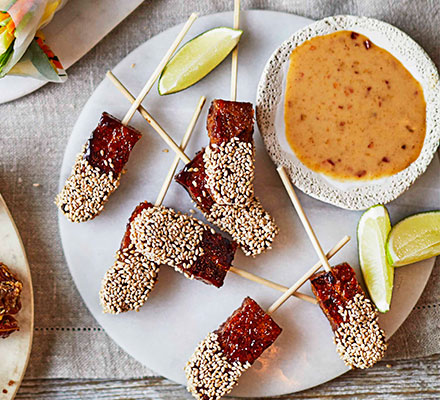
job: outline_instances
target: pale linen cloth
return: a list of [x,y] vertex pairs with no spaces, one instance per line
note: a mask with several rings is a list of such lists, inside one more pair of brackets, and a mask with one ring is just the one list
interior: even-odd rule
[[[82,108],[106,72],[140,44],[163,30],[183,21],[193,11],[198,11],[201,15],[231,10],[233,0],[155,0],[143,4],[86,56],[70,69],[68,81],[63,85],[49,84],[37,92],[17,101],[0,106],[0,190],[10,207],[23,237],[31,265],[35,291],[35,337],[31,360],[27,373],[28,378],[48,377],[65,378],[123,378],[153,375],[152,371],[136,362],[109,339],[86,309],[71,279],[62,251],[57,224],[57,214],[53,202],[58,186],[59,172],[65,147],[73,126]],[[440,21],[440,2],[417,0],[395,1],[371,0],[269,0],[241,0],[244,9],[268,9],[293,13],[315,19],[338,14],[351,14],[371,16],[389,22],[405,31],[424,47],[436,63],[440,63],[439,31]],[[440,352],[440,264],[439,261],[422,297],[408,319],[392,339],[388,358],[408,358],[425,356]]]

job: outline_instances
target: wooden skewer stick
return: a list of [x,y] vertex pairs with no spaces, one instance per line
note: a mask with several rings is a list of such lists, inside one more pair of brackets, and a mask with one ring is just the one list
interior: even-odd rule
[[[206,96],[201,96],[198,104],[196,108],[183,138],[181,144],[180,148],[184,151],[190,139],[196,124],[206,100]],[[166,194],[171,183],[179,163],[180,159],[179,155],[176,154],[172,164],[169,170],[166,178],[161,188],[155,203],[155,206],[160,206],[162,203]]]
[[[238,63],[238,43],[232,53],[231,74],[231,100],[236,102],[237,92],[237,85]],[[234,0],[234,29],[239,29],[240,21],[240,0]]]
[[149,79],[148,80],[138,96],[129,109],[122,121],[122,125],[127,125],[146,96],[151,89],[153,85],[172,56],[188,31],[198,16],[197,14],[193,13],[189,18],[176,38]]
[[279,174],[287,192],[304,227],[313,246],[321,261],[324,268],[327,272],[331,272],[331,267],[325,255],[319,242],[300,202],[295,192],[292,184],[288,176],[286,171],[283,166],[279,166],[277,170]]
[[[320,269],[322,265],[322,261],[319,261],[309,270],[293,285],[277,300],[270,306],[267,312],[270,314],[274,312],[294,293],[315,273]],[[327,254],[327,258],[329,259],[335,255],[350,239],[350,236],[345,236],[342,240],[335,245]]]
[[[143,117],[153,128],[161,137],[168,145],[179,157],[186,165],[190,160],[182,150],[175,142],[166,132],[159,124],[147,111],[141,104],[138,108],[140,113]],[[111,71],[107,71],[106,75],[110,80],[119,90],[133,105],[136,101],[134,97],[117,78]]]
[[[231,266],[229,271],[249,280],[268,287],[284,293],[285,293],[290,289],[287,287],[279,284],[259,276],[238,268]],[[307,295],[299,292],[295,292],[290,294],[286,297],[294,296],[298,298],[306,301],[312,304],[318,304],[318,301],[312,296]]]

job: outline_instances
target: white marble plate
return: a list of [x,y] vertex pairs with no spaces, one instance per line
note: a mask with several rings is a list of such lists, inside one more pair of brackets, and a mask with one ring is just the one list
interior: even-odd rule
[[[385,204],[395,199],[410,187],[420,175],[425,172],[438,147],[440,139],[440,79],[435,64],[418,44],[403,32],[391,25],[372,18],[352,16],[335,16],[320,20],[296,32],[278,46],[268,61],[261,77],[257,93],[257,121],[267,150],[275,164],[285,166],[294,184],[304,192],[320,200],[351,210],[361,210],[380,203]],[[366,181],[355,182],[346,181],[342,182],[308,168],[298,159],[285,138],[284,109],[284,99],[289,59],[292,50],[311,38],[342,30],[354,31],[369,37],[374,44],[387,50],[399,60],[422,86],[426,103],[426,135],[423,147],[417,160],[405,169],[389,177]]]
[[[133,151],[120,187],[111,197],[102,214],[93,221],[75,225],[59,214],[60,231],[66,259],[77,287],[92,314],[114,340],[132,356],[158,373],[179,383],[185,384],[183,368],[198,342],[227,318],[241,303],[245,296],[251,296],[263,307],[268,307],[280,294],[230,274],[220,290],[197,281],[190,281],[164,265],[161,269],[158,283],[147,303],[140,311],[116,316],[102,314],[98,293],[104,272],[111,266],[125,229],[127,220],[136,205],[143,200],[154,201],[174,156],[171,152],[162,152],[167,147],[137,113],[131,124],[145,134]],[[318,307],[292,298],[273,316],[284,329],[283,334],[243,377],[233,394],[239,396],[273,396],[302,390],[334,378],[347,370],[336,354],[330,326]],[[233,264],[286,285],[293,284],[317,259],[283,188],[273,164],[267,155],[257,129],[256,134],[256,193],[280,226],[281,232],[271,251],[254,259],[245,257],[239,250]],[[243,11],[242,16],[243,35],[239,53],[238,99],[254,101],[259,77],[270,54],[287,37],[311,21],[294,15],[265,11]],[[230,83],[230,61],[228,60],[201,82],[185,91],[161,98],[154,88],[143,104],[176,140],[180,141],[200,96],[205,94],[210,102],[213,98],[228,98]],[[122,118],[129,106],[126,100],[105,78],[85,106],[74,128],[66,150],[60,176],[60,188],[69,174],[75,157],[96,125],[103,110]],[[140,46],[117,65],[112,71],[133,93],[137,94],[181,28],[177,26],[158,35]],[[412,266],[398,269],[396,280],[396,289],[391,311],[381,321],[390,336],[406,318],[422,292],[433,266],[433,259]],[[355,238],[356,225],[361,213],[345,211],[300,194],[300,198],[326,250],[347,233]],[[411,190],[389,207],[394,220],[420,210],[440,207],[439,163],[438,159]],[[211,27],[232,25],[232,12],[204,16],[197,20],[188,34],[187,40]],[[173,183],[164,204],[185,212],[193,207],[184,189]],[[205,107],[187,151],[190,156],[208,143],[205,127],[207,111]],[[349,261],[358,271],[356,243],[354,238],[334,261]],[[311,294],[308,283],[303,290]]]
[[[61,61],[66,70],[90,50],[137,7],[141,4],[144,0],[96,0],[92,1],[86,0],[70,0],[63,9],[56,13],[53,20],[48,26],[43,29],[48,44]],[[47,82],[32,78],[15,76],[7,76],[0,80],[0,104],[20,98],[44,86]]]
[[5,202],[0,193],[0,261],[7,265],[18,277],[23,283],[23,290],[21,298],[22,304],[22,308],[16,317],[19,323],[20,331],[14,333],[6,339],[0,339],[0,400],[9,400],[14,398],[23,378],[28,362],[32,344],[34,311],[32,281],[29,267],[24,247],[17,229]]

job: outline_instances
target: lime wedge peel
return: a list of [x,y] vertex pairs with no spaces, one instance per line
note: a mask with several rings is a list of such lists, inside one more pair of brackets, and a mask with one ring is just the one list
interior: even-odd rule
[[364,212],[360,219],[357,230],[360,267],[371,298],[379,311],[383,313],[389,311],[392,295],[394,276],[394,269],[389,263],[386,256],[385,247],[386,241],[391,228],[389,216],[387,209],[382,205],[376,205]]
[[158,82],[158,90],[160,95],[165,95],[181,91],[198,82],[222,62],[237,45],[242,35],[243,31],[226,27],[219,27],[204,32],[182,46],[164,68]]
[[390,263],[395,267],[403,266],[409,264],[440,255],[440,211],[432,211],[416,214],[405,218],[396,224],[392,229],[389,235],[386,246],[387,257]]

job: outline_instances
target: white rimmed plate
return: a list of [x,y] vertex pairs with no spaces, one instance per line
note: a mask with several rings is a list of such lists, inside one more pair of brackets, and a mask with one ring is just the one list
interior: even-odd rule
[[[262,137],[269,154],[276,165],[284,165],[296,187],[310,196],[345,209],[361,210],[380,203],[385,204],[395,199],[410,187],[420,175],[425,172],[434,155],[440,140],[440,84],[438,72],[433,62],[422,48],[405,33],[391,25],[372,18],[352,16],[334,16],[317,21],[296,32],[281,44],[270,57],[265,67],[260,80],[257,93],[257,120]],[[378,46],[382,47],[396,57],[420,83],[423,89],[426,103],[426,135],[423,147],[417,160],[405,169],[390,177],[375,180],[356,182],[341,182],[320,173],[313,171],[300,162],[286,140],[284,120],[284,99],[285,83],[289,62],[289,57],[293,49],[309,39],[342,30],[355,31],[368,37]]]
[[[221,290],[199,282],[188,280],[168,267],[161,267],[159,281],[146,304],[138,313],[133,312],[115,316],[102,313],[98,294],[104,273],[112,264],[131,212],[138,203],[145,200],[154,201],[174,157],[171,151],[163,152],[167,147],[137,113],[132,122],[144,135],[134,149],[119,188],[111,197],[102,214],[93,220],[82,224],[73,224],[59,213],[60,232],[64,251],[69,268],[80,293],[91,312],[113,340],[140,362],[167,378],[185,384],[183,368],[198,342],[215,329],[239,306],[245,296],[251,296],[263,307],[267,307],[278,297],[278,293],[229,273]],[[322,383],[348,371],[336,353],[329,323],[317,306],[291,299],[273,316],[283,329],[281,336],[243,376],[232,394],[236,396],[274,396],[302,390]],[[234,265],[286,285],[293,284],[316,260],[312,247],[295,213],[256,129],[256,171],[255,190],[265,207],[275,218],[281,231],[271,251],[252,259],[238,251]],[[251,102],[255,97],[259,77],[270,54],[284,39],[312,21],[295,15],[266,11],[242,11],[241,25],[244,30],[239,53],[238,100]],[[200,95],[206,95],[209,103],[213,98],[229,98],[231,61],[227,60],[197,85],[174,95],[160,97],[154,88],[143,104],[164,128],[179,142],[191,117]],[[108,80],[104,79],[82,110],[67,146],[60,174],[60,188],[70,173],[75,157],[97,124],[100,115],[104,110],[122,119],[129,106],[128,102]],[[345,211],[300,194],[300,198],[326,250],[347,233],[354,238],[333,262],[348,261],[359,273],[355,235],[360,213]],[[113,72],[134,94],[138,93],[181,28],[176,26],[158,35],[137,48],[114,68]],[[392,310],[381,318],[381,324],[389,336],[402,324],[414,306],[424,288],[434,263],[432,259],[397,270]],[[409,191],[389,207],[393,221],[418,210],[440,208],[439,161],[437,157],[425,175]],[[204,16],[197,20],[185,40],[216,26],[232,26],[232,12]],[[163,204],[185,212],[194,208],[184,189],[173,182]],[[191,156],[208,142],[205,126],[208,106],[206,105],[186,153]],[[302,289],[310,294],[309,284]],[[196,217],[203,219],[198,211]]]
[[20,331],[14,333],[6,339],[0,339],[0,400],[10,400],[14,398],[23,378],[28,362],[31,350],[33,333],[33,320],[34,316],[33,303],[33,293],[31,275],[24,247],[15,224],[3,198],[0,193],[0,261],[7,265],[11,270],[23,283],[23,290],[21,298],[22,308],[16,316],[20,327]]

